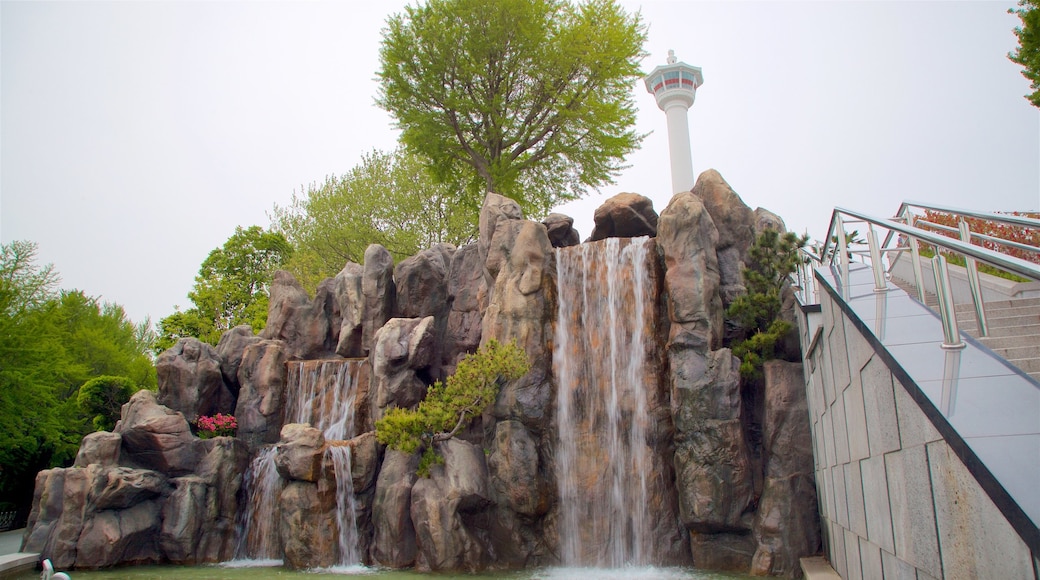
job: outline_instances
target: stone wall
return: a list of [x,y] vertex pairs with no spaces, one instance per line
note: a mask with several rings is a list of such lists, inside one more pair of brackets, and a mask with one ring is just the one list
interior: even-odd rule
[[[1035,554],[940,431],[924,406],[931,404],[916,385],[886,363],[885,348],[870,328],[879,328],[875,319],[864,323],[852,309],[843,309],[832,287],[825,283],[821,293],[822,325],[813,329],[806,316],[799,317],[821,518],[827,557],[842,578],[1036,578]],[[923,312],[917,323],[939,322]]]

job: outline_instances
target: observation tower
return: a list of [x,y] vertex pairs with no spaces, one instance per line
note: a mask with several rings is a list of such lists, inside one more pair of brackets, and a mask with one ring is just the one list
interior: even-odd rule
[[656,67],[644,80],[648,92],[655,96],[659,108],[665,112],[667,120],[673,193],[691,190],[695,181],[693,172],[688,117],[687,111],[694,103],[697,88],[704,83],[701,68],[677,61],[673,50],[669,50],[666,65]]

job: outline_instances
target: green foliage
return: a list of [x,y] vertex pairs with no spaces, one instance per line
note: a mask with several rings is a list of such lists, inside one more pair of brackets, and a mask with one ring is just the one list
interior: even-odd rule
[[1024,67],[1022,73],[1030,82],[1030,87],[1034,91],[1025,97],[1034,107],[1040,107],[1040,12],[1038,0],[1020,0],[1018,9],[1009,9],[1009,13],[1017,14],[1023,24],[1014,30],[1019,42],[1018,49],[1008,54],[1008,59]]
[[455,371],[444,383],[438,381],[428,389],[426,396],[415,409],[390,408],[376,424],[377,437],[380,442],[405,453],[414,453],[422,449],[423,453],[418,473],[425,477],[433,465],[443,461],[436,452],[434,443],[450,439],[494,401],[503,382],[520,378],[529,371],[526,354],[515,342],[503,345],[491,339],[475,353],[462,358]]
[[374,242],[383,245],[398,259],[410,256],[436,243],[445,242],[459,245],[476,238],[479,206],[461,203],[460,197],[447,187],[434,182],[420,157],[400,149],[388,153],[375,150],[364,156],[360,164],[341,177],[328,177],[323,184],[312,184],[303,195],[294,194],[289,207],[274,207],[273,228],[284,235],[296,250],[285,266],[308,289],[313,290],[323,279],[336,275],[347,261],[362,263],[365,249]]
[[727,311],[727,316],[747,331],[750,337],[733,344],[733,353],[741,359],[741,375],[747,379],[755,379],[761,376],[762,363],[775,357],[777,344],[791,328],[790,324],[780,319],[782,303],[782,293],[786,280],[797,268],[800,262],[799,251],[808,241],[808,236],[799,237],[791,232],[780,235],[776,230],[768,229],[760,234],[749,250],[747,267],[744,271],[744,279],[747,293],[734,299]]
[[85,415],[79,403],[79,388],[93,377],[107,375],[126,377],[141,387],[154,388],[156,384],[155,370],[149,353],[151,344],[147,321],[139,325],[133,324],[118,305],[103,303],[77,290],[58,291],[58,276],[51,266],[36,266],[36,244],[16,241],[0,246],[0,496],[22,503],[30,501],[35,473],[41,469],[71,463],[82,436],[91,430],[89,422],[93,415]]
[[78,397],[78,404],[88,416],[93,416],[92,422],[96,430],[111,431],[119,419],[122,405],[128,402],[133,393],[139,390],[133,382],[126,377],[104,375],[89,380],[80,387]]
[[281,233],[265,231],[257,225],[246,229],[237,226],[235,232],[221,248],[214,249],[203,262],[189,297],[194,306],[184,311],[179,310],[159,321],[159,337],[156,342],[156,352],[160,353],[174,345],[180,338],[194,337],[215,346],[223,333],[240,324],[249,324],[256,333],[266,325],[268,302],[268,289],[275,270],[279,269],[292,255],[292,247]]
[[631,86],[642,77],[638,64],[647,31],[638,14],[629,15],[613,0],[589,0],[576,6],[563,0],[431,0],[388,19],[380,52],[380,93],[376,103],[395,116],[403,144],[425,155],[438,181],[453,184],[467,195],[459,204],[478,208],[486,192],[493,191],[514,198],[529,216],[543,215],[561,202],[579,198],[589,189],[608,184],[621,168],[625,156],[637,148],[643,137],[633,130],[636,112]]

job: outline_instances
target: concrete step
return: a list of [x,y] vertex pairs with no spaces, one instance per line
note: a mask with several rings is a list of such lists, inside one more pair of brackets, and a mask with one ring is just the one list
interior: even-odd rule
[[1001,348],[996,348],[992,349],[995,353],[1008,360],[1033,359],[1040,359],[1040,343],[1032,342],[1034,343],[1024,343],[1020,346]]
[[1008,362],[1012,364],[1021,370],[1027,373],[1040,373],[1040,358],[1029,358],[1025,359],[1008,359]]
[[[1033,320],[1040,322],[1040,308],[1034,307],[1015,307],[991,308],[988,304],[984,307],[987,318],[1020,319],[1018,318]],[[958,317],[965,316],[975,316],[974,305],[957,305],[956,310]]]
[[1032,334],[1028,335],[1020,335],[1000,337],[982,337],[977,339],[991,349],[999,352],[1000,349],[1006,349],[1034,345],[1040,345],[1040,334]]
[[[1002,326],[990,324],[988,337],[1010,337],[1040,334],[1040,324],[1017,326]],[[958,320],[960,330],[967,333],[972,336],[978,337],[977,330],[977,326],[974,320],[966,321],[962,320]]]
[[[1040,311],[1040,298],[1019,298],[1017,299],[985,302],[987,310],[993,309],[1022,308],[1030,308],[1034,311]],[[956,305],[957,309],[973,310],[973,303],[968,302]]]

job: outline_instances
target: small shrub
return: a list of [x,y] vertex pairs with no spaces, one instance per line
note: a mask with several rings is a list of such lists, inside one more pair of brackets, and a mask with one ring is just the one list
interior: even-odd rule
[[492,339],[475,353],[468,355],[459,362],[454,373],[443,383],[439,381],[428,388],[426,396],[416,409],[390,408],[376,424],[377,440],[393,449],[407,453],[423,452],[418,471],[420,476],[428,477],[431,467],[444,461],[435,449],[435,442],[448,440],[456,434],[494,401],[503,382],[520,378],[529,371],[526,354],[515,342],[503,345]]
[[219,413],[213,416],[202,416],[197,419],[196,424],[198,436],[202,439],[208,439],[213,437],[228,436],[235,436],[237,429],[237,419],[232,415],[226,415]]

